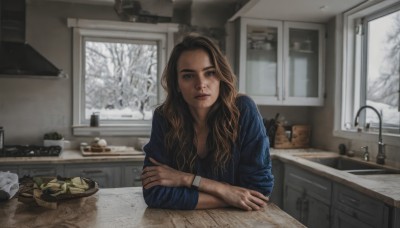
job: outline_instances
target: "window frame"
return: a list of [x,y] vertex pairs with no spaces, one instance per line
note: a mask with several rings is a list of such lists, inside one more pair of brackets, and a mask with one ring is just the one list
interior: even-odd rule
[[[345,129],[346,120],[350,120],[351,125],[354,126],[354,119],[357,111],[361,104],[361,96],[360,87],[355,87],[356,84],[360,85],[364,82],[361,76],[362,72],[362,68],[355,67],[356,64],[362,64],[363,58],[354,56],[358,53],[355,49],[359,49],[362,45],[366,45],[365,42],[357,42],[358,46],[355,41],[356,38],[355,25],[360,23],[359,19],[371,15],[378,13],[396,2],[380,0],[376,2],[368,1],[359,5],[340,15],[336,16],[335,56],[335,67],[336,71],[335,88],[335,102],[334,124],[333,135],[337,137],[359,140],[370,141],[378,141],[378,132],[357,132],[356,129]],[[382,133],[384,143],[391,145],[400,146],[400,134]]]
[[151,120],[139,120],[132,123],[109,121],[109,123],[101,123],[99,127],[90,127],[83,117],[84,101],[83,103],[84,81],[83,73],[85,66],[85,60],[83,56],[84,43],[87,38],[95,38],[108,39],[117,41],[121,39],[135,39],[156,41],[158,46],[158,60],[159,62],[157,70],[158,86],[158,102],[161,103],[164,98],[162,88],[160,82],[162,72],[166,64],[167,58],[172,50],[174,43],[173,34],[178,31],[178,25],[169,23],[161,24],[154,24],[136,23],[113,21],[92,20],[68,18],[68,27],[72,28],[73,32],[73,118],[73,135],[80,136],[149,136],[151,131]]

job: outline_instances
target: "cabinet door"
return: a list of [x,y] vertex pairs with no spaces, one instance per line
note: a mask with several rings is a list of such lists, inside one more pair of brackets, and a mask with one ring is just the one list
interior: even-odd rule
[[302,210],[302,206],[303,194],[302,190],[296,188],[289,185],[285,185],[284,189],[284,193],[283,206],[284,211],[291,215],[293,217],[301,222],[302,218],[301,212]]
[[296,105],[300,104],[305,105],[323,105],[324,80],[324,58],[325,30],[323,25],[306,23],[290,22],[284,22],[284,53],[285,65],[283,98],[286,105]]
[[48,165],[24,165],[20,167],[20,169],[19,176],[22,177],[26,175],[27,176],[40,176],[55,177],[58,175],[63,176],[63,170],[62,165],[56,165],[52,166]]
[[129,165],[124,167],[124,182],[123,186],[128,187],[138,187],[142,186],[141,177],[142,170],[143,164],[141,163],[142,164],[133,165]]
[[330,208],[326,205],[320,201],[317,200],[308,195],[307,196],[303,201],[302,204],[302,221],[307,227],[311,228],[330,227]]
[[240,57],[239,84],[240,92],[244,93],[252,97],[257,104],[281,104],[281,95],[280,88],[282,84],[282,26],[282,22],[278,21],[261,20],[245,18],[241,18],[240,25]]
[[65,175],[68,177],[73,177],[77,176],[86,177],[91,179],[97,182],[100,188],[106,188],[121,187],[121,168],[118,166],[96,165],[87,164],[83,165],[67,165],[65,168]]
[[284,167],[281,161],[277,159],[272,159],[272,173],[274,176],[274,186],[273,191],[270,198],[271,202],[272,202],[276,205],[281,208],[283,208],[283,189],[284,171]]
[[0,166],[0,171],[5,172],[9,172],[14,173],[19,175],[19,171],[18,166]]

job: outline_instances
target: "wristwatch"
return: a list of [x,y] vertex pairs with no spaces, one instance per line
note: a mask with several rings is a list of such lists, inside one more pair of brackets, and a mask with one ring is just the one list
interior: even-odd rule
[[192,187],[196,189],[198,189],[200,185],[201,177],[201,176],[196,175],[192,183]]

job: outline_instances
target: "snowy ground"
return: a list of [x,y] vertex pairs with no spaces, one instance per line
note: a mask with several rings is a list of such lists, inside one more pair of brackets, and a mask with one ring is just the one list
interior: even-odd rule
[[141,112],[137,110],[132,110],[127,108],[119,110],[117,109],[100,109],[102,110],[94,109],[86,109],[86,118],[90,120],[90,115],[95,112],[98,112],[100,116],[99,115],[100,120],[151,120],[152,118],[153,112],[152,110],[144,112],[144,116]]

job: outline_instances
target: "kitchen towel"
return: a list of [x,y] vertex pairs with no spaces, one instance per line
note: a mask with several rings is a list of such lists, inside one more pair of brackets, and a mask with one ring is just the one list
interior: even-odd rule
[[10,199],[17,193],[19,188],[18,175],[14,173],[0,171],[0,201],[2,201]]

